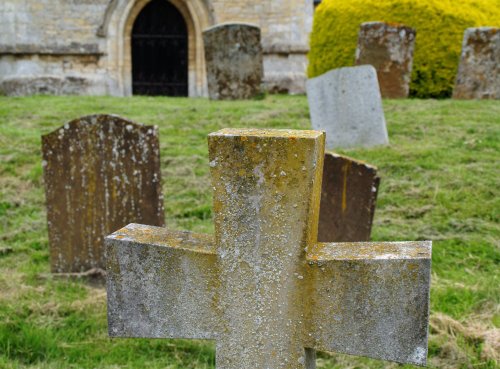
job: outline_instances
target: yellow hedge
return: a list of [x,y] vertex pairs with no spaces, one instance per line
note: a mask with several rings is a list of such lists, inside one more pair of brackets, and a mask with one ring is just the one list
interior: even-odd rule
[[416,29],[417,33],[410,95],[418,97],[447,97],[451,95],[459,60],[463,35],[466,28],[481,26],[500,26],[500,0],[324,0],[316,9],[309,56],[309,76],[314,77],[334,68],[353,65],[359,27],[362,22],[379,21],[401,23]]

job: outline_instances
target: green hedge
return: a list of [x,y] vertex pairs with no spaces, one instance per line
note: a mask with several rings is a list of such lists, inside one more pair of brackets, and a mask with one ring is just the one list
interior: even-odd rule
[[416,29],[417,33],[410,95],[417,97],[449,97],[452,91],[458,66],[463,35],[465,28],[483,26],[500,26],[500,0],[324,0],[316,9],[309,56],[309,77],[314,77],[334,68],[353,65],[360,23],[371,21],[379,21],[401,23]]

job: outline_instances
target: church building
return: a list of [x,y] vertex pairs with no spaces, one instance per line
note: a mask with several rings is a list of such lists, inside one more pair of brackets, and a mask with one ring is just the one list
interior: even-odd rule
[[207,82],[202,31],[217,24],[231,22],[243,22],[257,25],[261,30],[264,64],[264,88],[271,92],[302,93],[305,88],[307,56],[315,0],[62,0],[0,0],[0,94],[12,95],[51,94],[103,95],[126,96],[138,94],[177,96],[207,96]]

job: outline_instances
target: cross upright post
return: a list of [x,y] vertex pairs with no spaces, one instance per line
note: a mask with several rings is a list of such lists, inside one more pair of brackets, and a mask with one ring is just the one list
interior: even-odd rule
[[325,135],[317,131],[226,129],[209,135],[209,152],[214,198],[215,237],[131,224],[107,238],[108,278],[108,315],[110,335],[116,337],[195,338],[216,340],[216,365],[218,369],[314,369],[316,351],[334,351],[420,365],[426,363],[431,242],[317,243],[317,235]]

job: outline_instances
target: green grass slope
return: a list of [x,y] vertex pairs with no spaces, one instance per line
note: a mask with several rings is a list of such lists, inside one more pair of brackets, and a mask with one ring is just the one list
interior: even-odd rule
[[[173,340],[108,339],[107,335],[105,290],[79,281],[54,280],[49,277],[48,245],[42,176],[40,135],[50,132],[73,118],[92,113],[114,113],[143,123],[159,125],[161,135],[161,158],[167,227],[212,233],[211,212],[211,191],[209,183],[206,134],[224,127],[264,127],[308,129],[309,123],[307,102],[304,96],[272,96],[260,101],[232,102],[210,102],[203,99],[58,97],[0,98],[0,368],[167,368],[171,369],[214,368],[214,347],[212,342]],[[391,145],[368,150],[352,150],[345,153],[378,166],[382,180],[373,231],[374,240],[434,240],[431,301],[430,366],[434,368],[496,368],[499,353],[500,325],[500,229],[499,225],[500,193],[499,167],[500,137],[500,103],[495,101],[403,100],[384,102]],[[320,354],[318,368],[397,368],[396,364],[340,355]]]

